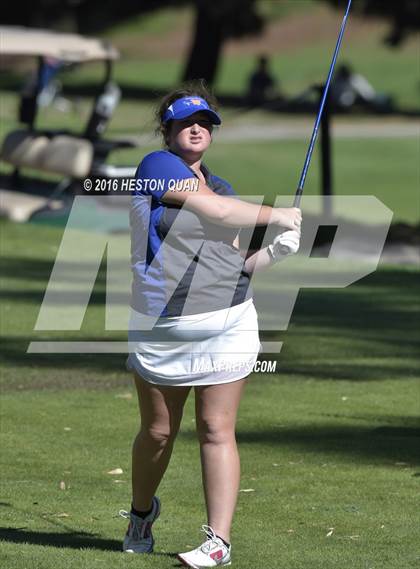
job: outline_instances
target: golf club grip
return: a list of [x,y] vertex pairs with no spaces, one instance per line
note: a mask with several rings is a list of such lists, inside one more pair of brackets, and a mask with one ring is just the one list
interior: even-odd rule
[[299,208],[300,206],[301,199],[303,192],[303,188],[298,188],[298,190],[297,190],[294,198],[293,207]]
[[[293,207],[299,208],[303,191],[303,189],[299,188],[296,192],[293,204]],[[290,254],[291,250],[290,249],[287,245],[281,245],[280,248],[280,252],[282,255],[286,255]]]

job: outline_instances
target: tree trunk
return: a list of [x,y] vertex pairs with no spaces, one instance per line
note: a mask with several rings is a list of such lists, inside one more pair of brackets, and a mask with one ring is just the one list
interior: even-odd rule
[[215,79],[222,49],[223,41],[222,23],[214,15],[214,11],[206,7],[206,2],[198,2],[196,16],[194,37],[185,69],[183,75],[183,81],[202,78],[211,86]]

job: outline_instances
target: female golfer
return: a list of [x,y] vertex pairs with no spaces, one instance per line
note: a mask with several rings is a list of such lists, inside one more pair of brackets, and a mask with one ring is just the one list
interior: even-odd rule
[[279,244],[259,251],[245,261],[239,250],[238,232],[241,227],[272,224],[287,230],[289,250],[297,250],[300,235],[301,213],[297,208],[270,208],[241,201],[227,182],[211,173],[201,160],[212,141],[213,125],[221,125],[215,100],[200,82],[170,93],[161,102],[157,114],[165,149],[148,154],[142,161],[136,174],[137,188],[131,207],[133,287],[132,294],[128,367],[133,371],[139,400],[141,428],[134,441],[132,460],[132,510],[120,514],[130,519],[123,545],[123,551],[135,553],[152,553],[154,542],[151,529],[160,512],[160,500],[155,494],[168,465],[188,394],[194,387],[197,435],[200,446],[202,475],[207,512],[204,543],[195,549],[177,556],[186,567],[205,568],[231,564],[230,531],[239,488],[240,468],[235,436],[235,421],[246,378],[257,358],[260,347],[256,313],[249,284],[252,270],[266,267],[276,259]]

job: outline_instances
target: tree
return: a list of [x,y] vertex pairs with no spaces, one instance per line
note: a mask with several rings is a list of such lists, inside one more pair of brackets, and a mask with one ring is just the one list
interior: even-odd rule
[[[394,47],[400,45],[410,33],[417,32],[420,28],[420,5],[419,0],[355,0],[353,7],[354,11],[370,17],[382,18],[388,21],[391,26],[389,33],[385,39],[388,44]],[[348,0],[323,0],[333,5],[342,7],[347,5]]]
[[261,32],[263,27],[263,20],[257,13],[255,9],[256,0],[195,0],[196,10],[196,16],[193,40],[191,46],[189,56],[183,74],[183,80],[203,78],[211,85],[214,81],[224,41],[229,38],[240,37],[250,34],[256,34]]

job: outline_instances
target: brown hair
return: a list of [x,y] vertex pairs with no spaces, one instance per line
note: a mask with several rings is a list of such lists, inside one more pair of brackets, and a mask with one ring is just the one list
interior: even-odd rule
[[217,100],[208,87],[203,79],[199,79],[186,82],[180,85],[180,87],[171,91],[160,100],[155,112],[155,117],[158,124],[156,131],[156,135],[162,135],[164,143],[166,146],[171,121],[165,124],[163,122],[163,116],[170,105],[175,101],[181,98],[189,96],[197,96],[204,99],[212,110],[217,111],[218,107],[218,103]]

